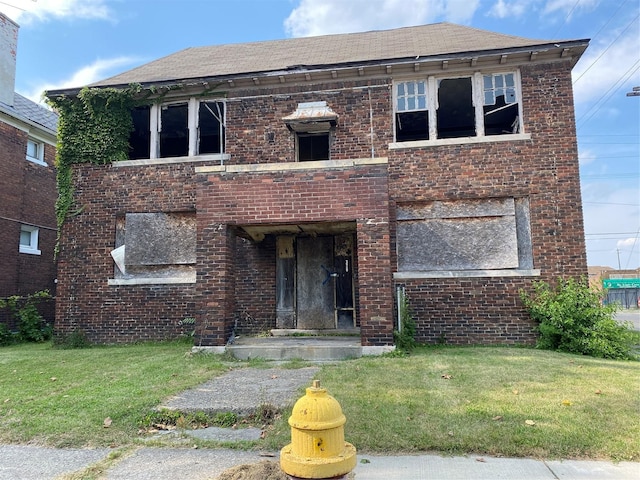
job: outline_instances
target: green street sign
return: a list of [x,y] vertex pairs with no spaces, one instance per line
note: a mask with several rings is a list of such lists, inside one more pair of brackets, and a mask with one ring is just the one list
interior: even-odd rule
[[640,278],[624,278],[622,279],[603,279],[603,288],[608,289],[622,289],[620,288],[635,289],[640,288]]

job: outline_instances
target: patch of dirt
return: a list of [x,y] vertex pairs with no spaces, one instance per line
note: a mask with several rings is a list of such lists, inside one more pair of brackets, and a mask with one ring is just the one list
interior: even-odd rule
[[240,465],[224,471],[221,475],[217,477],[217,480],[289,480],[287,475],[281,470],[279,464],[269,461],[263,461],[259,463]]

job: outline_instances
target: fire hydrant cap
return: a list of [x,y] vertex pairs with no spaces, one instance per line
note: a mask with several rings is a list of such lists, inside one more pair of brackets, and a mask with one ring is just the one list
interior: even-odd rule
[[313,386],[306,389],[306,395],[300,398],[295,404],[291,415],[288,422],[291,427],[304,430],[326,430],[340,427],[346,423],[346,419],[343,413],[340,405],[335,398],[328,394],[326,389],[319,387],[319,381],[315,380]]

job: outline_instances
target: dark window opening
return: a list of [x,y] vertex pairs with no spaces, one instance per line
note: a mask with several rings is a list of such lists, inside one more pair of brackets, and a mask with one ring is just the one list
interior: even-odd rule
[[437,127],[437,134],[438,138],[452,138],[476,136],[475,121],[475,111],[472,96],[472,81],[470,77],[462,78],[446,79],[439,81],[438,94]]
[[161,107],[160,155],[162,157],[188,156],[189,141],[188,118],[188,106],[185,102],[184,104],[166,105]]
[[484,113],[485,131],[485,135],[498,135],[518,133],[519,129],[518,104],[506,104],[503,95],[496,98],[496,105],[486,105],[483,107]]
[[429,140],[429,134],[428,111],[401,112],[396,114],[396,141],[401,142],[408,141],[425,140]]
[[311,134],[305,134],[297,133],[298,161],[312,161],[329,160],[329,133]]
[[199,105],[198,130],[199,137],[198,154],[204,154],[224,153],[224,104],[220,102],[201,102]]
[[146,159],[150,158],[150,106],[135,107],[131,112],[133,124],[133,129],[129,138],[129,159]]

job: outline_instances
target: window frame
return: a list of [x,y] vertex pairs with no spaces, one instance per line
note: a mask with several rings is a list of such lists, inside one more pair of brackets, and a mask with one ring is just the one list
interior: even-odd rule
[[[461,143],[472,141],[498,141],[510,139],[526,138],[523,127],[521,78],[519,69],[501,69],[493,71],[478,71],[470,73],[426,75],[399,78],[394,80],[392,86],[393,142],[390,147],[397,148],[418,145]],[[437,112],[439,107],[438,96],[440,81],[461,78],[471,78],[471,94],[474,112],[476,134],[472,136],[448,137],[440,138],[438,134]],[[517,116],[518,124],[514,132],[510,133],[488,135],[485,133],[484,104],[485,97],[484,76],[505,76],[513,73],[515,97],[518,111]],[[426,111],[428,115],[427,129],[427,139],[419,140],[398,140],[398,130],[397,117],[398,113],[409,113],[413,111]],[[426,87],[426,108],[417,110],[398,110],[398,84],[424,82]]]
[[[331,160],[331,145],[332,139],[331,130],[324,132],[295,132],[296,161],[298,162],[327,161]],[[301,159],[300,152],[300,142],[302,138],[319,138],[321,137],[326,137],[327,147],[327,158],[317,158]]]
[[[28,225],[21,225],[20,230],[19,249],[19,253],[29,254],[34,255],[41,255],[41,251],[38,244],[39,242],[39,228],[34,226]],[[29,240],[30,240],[28,245],[22,243],[22,233],[29,233]]]
[[[41,165],[45,166],[48,164],[44,161],[44,157],[45,143],[31,136],[28,136],[26,145],[26,149],[25,156],[28,161]],[[36,151],[36,156],[30,155],[29,150],[29,145],[35,145]]]
[[[149,127],[150,131],[149,140],[149,159],[163,159],[195,157],[200,157],[217,158],[221,155],[225,155],[226,141],[226,123],[227,107],[225,99],[217,97],[211,98],[201,98],[191,97],[187,99],[177,99],[160,103],[154,103],[149,105]],[[173,106],[183,105],[187,104],[187,123],[186,128],[188,135],[188,147],[185,155],[177,155],[167,156],[163,155],[161,149],[162,115],[163,109]],[[219,125],[220,147],[220,153],[206,153],[202,154],[199,152],[200,138],[199,119],[200,105],[204,103],[215,103],[222,104],[221,113],[221,121]],[[147,159],[137,158],[129,160],[147,160]]]

